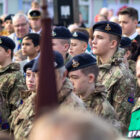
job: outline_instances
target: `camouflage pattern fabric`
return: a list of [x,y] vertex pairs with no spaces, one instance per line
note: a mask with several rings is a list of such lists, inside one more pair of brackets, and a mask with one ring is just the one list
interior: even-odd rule
[[117,130],[121,131],[121,127],[122,127],[120,122],[119,122],[116,114],[113,107],[111,105],[107,100],[106,97],[106,91],[104,86],[98,83],[97,83],[95,87],[95,88],[94,92],[84,99],[83,100],[87,109],[94,112],[96,114],[101,117],[105,119],[109,122],[114,125],[116,129],[117,127]]
[[129,68],[135,77],[136,73],[136,62],[132,60],[128,60]]
[[4,68],[0,68],[0,131],[7,130],[9,129],[9,125],[8,118],[10,116],[11,112],[12,111],[16,109],[20,104],[20,91],[24,90],[26,89],[25,82],[23,75],[19,72],[20,68],[20,65],[15,63],[11,63],[11,64]]
[[[27,140],[32,127],[32,124],[34,119],[35,113],[34,109],[35,105],[35,100],[36,94],[35,93],[25,92],[22,96],[23,99],[24,97],[23,103],[18,109],[13,112],[12,113],[10,117],[11,123],[10,129],[11,127],[11,133],[13,133],[15,137],[15,140]],[[72,93],[72,89],[73,89],[72,85],[68,79],[66,79],[60,92],[58,93],[59,95],[58,99],[61,106],[66,105],[74,107],[79,107],[84,108],[84,104],[83,103],[76,95]]]
[[98,57],[98,60],[99,72],[98,81],[99,82],[101,83],[106,87],[107,91],[107,98],[108,100],[114,108],[118,116],[120,121],[125,125],[126,131],[127,131],[129,125],[130,119],[130,113],[134,104],[134,98],[136,91],[136,82],[131,72],[126,66],[123,62],[123,58],[118,58],[119,51],[118,49],[111,60],[106,64],[101,64],[101,63]]
[[65,64],[73,57],[71,55],[67,53],[66,55],[66,59],[64,60],[64,64]]

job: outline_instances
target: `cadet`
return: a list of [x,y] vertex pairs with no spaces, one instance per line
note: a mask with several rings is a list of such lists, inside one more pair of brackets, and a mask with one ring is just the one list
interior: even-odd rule
[[72,58],[66,65],[66,67],[68,71],[68,75],[70,79],[73,84],[74,88],[74,92],[84,101],[86,108],[91,110],[98,115],[108,120],[112,123],[114,123],[115,127],[119,127],[117,128],[120,129],[119,122],[117,125],[115,121],[117,119],[117,115],[115,113],[114,109],[106,99],[106,91],[104,86],[96,82],[98,74],[98,67],[96,64],[96,59],[94,58],[89,54],[83,53]]
[[70,46],[70,39],[72,36],[70,32],[67,28],[63,26],[58,26],[60,27],[55,27],[53,31],[52,32],[52,40],[53,50],[58,51],[63,56],[64,62],[65,63],[72,57],[68,54],[68,50]]
[[80,54],[84,53],[86,51],[88,44],[89,36],[83,32],[77,31],[72,34],[72,38],[70,39],[70,43],[69,54],[73,57]]
[[97,63],[99,67],[99,71],[98,82],[100,82],[106,87],[107,91],[107,98],[108,100],[114,108],[116,112],[118,114],[119,120],[126,126],[126,130],[127,132],[129,122],[130,120],[130,113],[133,106],[136,86],[133,75],[132,74],[129,69],[127,69],[125,64],[123,62],[123,58],[118,58],[119,50],[118,46],[120,42],[122,33],[121,27],[116,23],[107,21],[101,21],[103,22],[99,22],[93,26],[93,38],[94,38],[92,42],[93,44],[93,53],[98,56],[97,61],[98,59]]
[[134,61],[131,59],[130,59],[132,55],[132,48],[136,46],[132,46],[134,45],[132,44],[130,39],[127,37],[122,37],[121,40],[120,44],[120,48],[123,48],[124,50],[124,61],[127,66],[131,71],[134,75],[135,77],[136,73],[136,69],[135,71],[136,64],[135,66],[135,61]]
[[[35,110],[35,101],[36,93],[31,93],[26,100],[23,100],[23,104],[16,110],[13,112],[10,118],[11,124],[10,129],[11,127],[11,133],[13,130],[14,135],[16,140],[22,139],[23,140],[27,140],[28,138],[28,136],[32,127],[32,124],[34,119],[35,113],[34,108]],[[59,103],[63,106],[67,105],[76,107],[80,107],[84,108],[84,104],[83,103],[76,95],[72,93],[72,88],[73,88],[70,82],[65,76],[65,69],[62,55],[58,52],[54,52],[55,60],[55,65],[56,79],[57,85],[58,97]],[[37,86],[38,84],[38,63],[39,59],[37,59],[34,64],[32,70],[33,71],[35,72],[36,84]]]
[[[132,139],[136,140],[140,139],[140,118],[139,120],[140,116],[140,97],[139,97],[132,111],[130,124],[129,127],[128,137]],[[139,87],[140,85],[140,56],[139,56],[137,61],[136,64],[136,74],[138,82]]]
[[140,35],[138,35],[137,31],[136,33],[136,28],[138,24],[138,12],[135,8],[129,7],[128,7],[120,11],[119,12],[119,23],[122,28],[122,31],[123,35],[128,37],[133,41],[131,42],[135,42],[136,44],[136,45],[133,49],[131,59],[135,61],[137,60],[138,55],[140,55]]
[[41,11],[36,9],[34,10],[30,10],[28,14],[29,22],[30,25],[32,30],[31,29],[31,33],[36,33],[40,34],[42,29],[41,28]]
[[16,63],[12,63],[13,51],[15,47],[15,44],[10,38],[2,36],[0,38],[0,99],[1,103],[0,112],[0,130],[8,130],[9,128],[8,118],[13,110],[15,110],[20,104],[20,93],[21,91],[26,89],[24,77],[22,75],[20,71],[19,73],[20,67],[20,65]]

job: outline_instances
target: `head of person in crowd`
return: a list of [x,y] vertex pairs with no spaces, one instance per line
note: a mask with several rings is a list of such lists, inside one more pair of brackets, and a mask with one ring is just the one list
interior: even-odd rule
[[29,23],[28,19],[26,15],[22,13],[17,13],[13,18],[13,23],[14,29],[16,36],[17,37],[19,38],[23,38],[25,35],[29,33]]
[[121,38],[120,47],[124,49],[124,58],[125,60],[129,60],[131,58],[132,54],[132,52],[131,54],[133,47],[132,49],[132,44],[130,39],[127,37],[123,37]]
[[27,56],[23,55],[22,54],[22,50],[19,50],[15,52],[14,55],[14,62],[17,62],[18,63],[27,59]]
[[65,27],[63,26],[58,26],[60,27],[55,27],[52,32],[52,44],[53,50],[57,51],[61,53],[65,61],[66,58],[66,55],[70,46],[70,40],[71,36],[72,36],[70,31]]
[[136,63],[136,75],[138,84],[140,87],[140,56],[139,56]]
[[4,29],[10,34],[14,32],[14,29],[12,19],[14,15],[15,14],[10,14],[6,16],[4,20]]
[[36,33],[40,33],[41,29],[41,11],[36,9],[37,10],[30,10],[28,13],[29,23],[31,27],[32,31],[32,32]]
[[109,21],[114,22],[118,24],[119,24],[119,21],[117,16],[112,16]]
[[96,64],[96,59],[89,54],[85,53],[78,55],[73,57],[71,60],[66,63],[66,68],[68,72],[68,77],[69,75],[70,80],[72,83],[74,88],[74,92],[79,96],[84,99],[86,97],[94,91],[95,87],[96,80],[98,75],[98,66]]
[[40,6],[39,2],[35,1],[34,0],[31,4],[31,9],[36,9],[40,10]]
[[32,72],[32,68],[35,60],[31,60],[31,61],[25,64],[23,68],[24,72],[26,75],[26,85],[28,90],[31,91],[36,91],[36,85],[35,78],[35,74],[36,73]]
[[69,31],[72,32],[77,28],[79,28],[78,24],[76,23],[72,24],[71,23],[68,27]]
[[0,132],[0,140],[14,140],[14,137],[10,135],[9,134],[4,132]]
[[79,109],[68,108],[60,107],[62,108],[45,113],[37,119],[33,125],[29,138],[29,140],[115,140],[119,139],[120,136],[114,132],[112,126],[111,126],[103,120],[102,120],[99,118],[94,114],[85,110],[84,111]]
[[119,23],[122,28],[122,31],[123,35],[129,36],[128,37],[132,35],[136,32],[136,28],[138,23],[138,11],[134,8],[130,7],[126,7],[128,8],[125,8],[120,11],[119,10],[118,16],[119,14]]
[[3,68],[4,67],[8,65],[12,62],[13,55],[13,51],[15,47],[15,44],[13,40],[8,37],[4,36],[0,36],[0,64]]
[[[64,60],[62,54],[57,51],[55,51],[53,52],[54,56],[54,61],[55,75],[56,82],[57,88],[58,93],[61,89],[64,82],[66,78],[67,73],[66,70],[65,66],[64,65]],[[35,62],[33,66],[32,71],[35,72],[35,76],[37,87],[38,89],[39,81],[39,57]]]
[[22,51],[22,53],[25,57],[26,55],[28,59],[31,60],[38,56],[38,54],[40,50],[40,35],[36,33],[30,33],[26,35],[25,35],[22,40],[22,44],[20,45],[22,45],[21,49]]
[[99,14],[98,17],[98,22],[103,21],[108,21],[108,20],[107,16]]
[[117,49],[120,43],[122,32],[122,30],[120,26],[116,23],[108,21],[103,21],[96,23],[93,27],[93,39],[92,44],[93,54],[94,54],[100,57],[101,62],[104,63],[108,62],[112,56],[113,56]]
[[72,36],[70,40],[70,44],[69,53],[72,57],[85,52],[87,48],[88,44],[89,36],[90,35],[83,32],[77,31],[76,31],[72,33]]
[[105,15],[103,16],[107,17],[108,20],[109,11],[108,8],[104,7],[103,9],[102,7],[99,13],[101,15]]

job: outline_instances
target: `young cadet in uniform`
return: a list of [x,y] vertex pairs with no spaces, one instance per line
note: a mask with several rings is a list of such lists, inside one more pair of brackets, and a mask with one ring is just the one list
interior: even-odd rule
[[91,56],[90,54],[84,53],[74,57],[69,61],[67,62],[66,67],[68,71],[68,75],[70,79],[73,84],[74,89],[73,90],[84,102],[87,109],[91,110],[99,116],[103,117],[103,118],[108,120],[116,127],[120,130],[120,123],[116,122],[117,116],[115,113],[114,109],[106,99],[106,91],[104,86],[96,82],[98,74],[99,69],[96,63],[96,59]]
[[26,89],[25,82],[24,78],[19,70],[20,70],[20,65],[16,63],[12,63],[13,51],[15,47],[15,44],[10,38],[2,36],[0,38],[0,105],[0,132],[1,130],[5,131],[9,129],[9,124],[8,119],[11,114],[11,111],[15,110],[20,104],[20,93],[21,91]]
[[136,92],[136,86],[134,78],[132,74],[128,68],[127,70],[125,63],[123,63],[123,58],[118,58],[119,50],[118,46],[120,42],[122,33],[121,27],[116,23],[107,21],[101,21],[103,22],[99,22],[93,26],[93,42],[92,40],[93,46],[93,52],[97,57],[97,62],[99,69],[98,83],[99,82],[101,83],[106,87],[107,91],[107,98],[108,100],[114,108],[118,116],[120,121],[126,126],[126,132],[127,130],[130,119],[130,113],[133,106],[134,100],[134,96]]
[[138,35],[137,31],[136,33],[136,28],[138,24],[138,12],[135,8],[129,7],[127,8],[126,8],[120,11],[119,14],[119,23],[122,28],[122,31],[123,35],[128,37],[133,41],[131,42],[135,42],[136,44],[135,48],[133,48],[133,51],[131,59],[135,61],[137,60],[138,55],[140,55],[140,35]]
[[28,14],[29,22],[30,25],[32,30],[31,29],[31,33],[36,33],[40,34],[42,29],[41,28],[41,11],[36,9],[34,10],[30,10]]
[[63,26],[58,26],[60,27],[55,27],[53,31],[52,32],[52,40],[53,50],[58,51],[63,56],[64,62],[65,63],[72,57],[68,54],[68,50],[70,46],[70,39],[72,36],[70,32],[67,28]]
[[[140,118],[139,120],[140,116],[140,95],[132,111],[130,124],[129,126],[128,133],[128,137],[134,140],[139,140],[140,138]],[[136,73],[138,85],[140,86],[140,56],[139,56],[137,61],[136,64]]]
[[72,35],[72,39],[71,37],[70,42],[69,54],[73,57],[80,54],[84,53],[86,51],[88,44],[89,36],[83,32],[76,31],[76,33],[75,31]]
[[[25,100],[24,100],[22,105],[16,110],[13,112],[10,118],[11,122],[10,128],[12,133],[12,130],[15,137],[15,140],[20,140],[18,139],[27,140],[28,138],[28,136],[32,127],[32,124],[34,119],[35,113],[34,109],[35,105],[35,100],[36,94],[32,94]],[[62,55],[58,52],[54,52],[55,61],[54,62],[55,66],[56,78],[58,95],[58,99],[60,104],[65,106],[66,105],[74,107],[80,107],[84,108],[84,105],[82,101],[73,93],[72,92],[72,85],[68,79],[66,79],[66,77],[64,63]],[[34,64],[32,70],[34,72],[35,72],[36,85],[38,86],[38,74],[39,70],[38,67],[38,63],[39,59],[37,59]]]

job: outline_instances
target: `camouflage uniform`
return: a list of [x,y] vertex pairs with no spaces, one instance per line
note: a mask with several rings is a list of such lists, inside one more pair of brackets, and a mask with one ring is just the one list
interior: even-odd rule
[[129,68],[135,77],[136,74],[136,62],[130,59],[129,61],[128,59],[128,61]]
[[20,102],[20,94],[19,94],[21,90],[25,90],[26,89],[25,82],[24,78],[20,72],[19,73],[20,68],[19,64],[13,63],[12,63],[7,66],[3,68],[0,68],[0,130],[8,130],[9,128],[8,118],[13,110],[14,110],[19,106]]
[[[23,100],[23,104],[16,110],[13,112],[10,118],[11,122],[11,132],[13,131],[15,138],[15,140],[27,140],[32,127],[32,125],[34,118],[35,114],[34,107],[35,107],[34,100],[36,96],[36,94],[34,93],[28,94],[31,92],[26,92],[21,96],[26,98]],[[66,79],[60,92],[58,94],[60,95],[58,96],[59,104],[66,106],[65,105],[76,107],[82,107],[83,109],[84,105],[83,102],[74,94],[72,92],[72,86],[68,79]],[[29,97],[28,95],[29,94]]]
[[111,60],[106,64],[101,64],[98,57],[98,60],[99,72],[98,81],[101,83],[106,87],[107,91],[107,98],[111,104],[114,108],[118,116],[120,121],[126,126],[126,130],[127,129],[129,124],[131,111],[134,103],[134,98],[136,91],[136,83],[132,74],[130,71],[123,62],[123,58],[118,58],[118,55],[119,51],[118,49]]
[[107,100],[106,98],[106,94],[105,87],[102,85],[98,83],[97,83],[95,87],[95,88],[94,92],[87,97],[88,98],[83,99],[83,100],[85,104],[86,108],[92,111],[97,114],[97,115],[102,117],[111,123],[119,130],[121,129],[121,124],[118,120],[117,116],[114,110],[114,109]]

